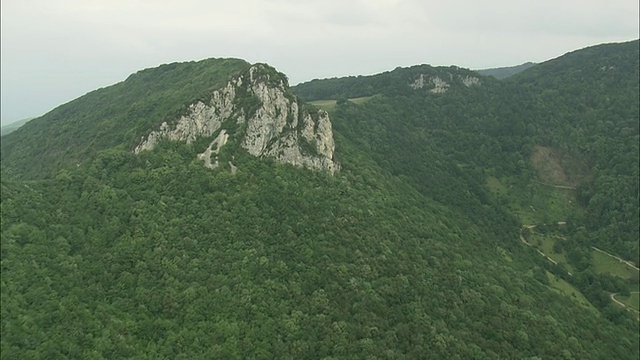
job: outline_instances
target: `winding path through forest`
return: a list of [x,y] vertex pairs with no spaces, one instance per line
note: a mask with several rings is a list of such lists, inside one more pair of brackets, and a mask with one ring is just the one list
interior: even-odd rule
[[[623,307],[629,311],[635,312],[635,313],[640,315],[640,312],[640,311],[637,310],[626,305],[620,301],[615,298],[615,296],[619,293],[611,293],[610,296],[611,300],[617,304]],[[636,291],[632,292],[629,293],[640,293]],[[639,315],[639,318],[640,320],[640,316]]]
[[[602,250],[596,247],[592,246],[592,249],[607,255],[614,258],[628,266],[636,270],[640,271],[640,268],[637,267],[632,263],[619,257]],[[639,314],[639,321],[640,319],[640,311],[637,310],[626,305],[614,297],[619,293],[611,293],[610,296],[611,300],[615,303],[629,311],[636,312],[634,313]],[[529,243],[526,239],[523,234],[523,229],[532,229],[536,227],[534,223],[533,225],[523,225],[520,231],[520,239],[525,245],[533,247],[533,244]],[[557,265],[558,263],[554,260],[542,252],[538,249],[535,249],[538,253],[546,258],[553,263]],[[638,293],[640,292],[634,291],[633,293]],[[570,272],[568,275],[572,275]],[[544,185],[549,185],[548,183]]]
[[[522,242],[528,246],[533,246],[532,244],[528,242],[522,233],[522,229],[524,228],[531,229],[536,227],[536,225],[523,225],[520,232],[520,239]],[[538,249],[536,249],[537,252],[544,257],[554,264],[557,265],[558,263],[553,259],[548,256]],[[571,273],[568,274],[571,275]]]

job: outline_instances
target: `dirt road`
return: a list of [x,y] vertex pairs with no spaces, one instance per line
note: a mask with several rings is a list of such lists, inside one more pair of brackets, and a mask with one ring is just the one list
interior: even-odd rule
[[605,254],[616,259],[634,269],[640,271],[640,268],[637,267],[632,263],[602,250],[596,247],[592,246],[592,250],[593,249],[600,252]]

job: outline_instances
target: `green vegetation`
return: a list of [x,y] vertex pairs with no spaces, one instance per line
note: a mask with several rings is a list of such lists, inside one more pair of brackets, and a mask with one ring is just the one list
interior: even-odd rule
[[[466,77],[478,77],[477,73],[467,69],[463,69],[455,66],[445,67],[434,67],[427,65],[418,65],[407,68],[397,68],[392,71],[370,76],[353,76],[342,78],[336,78],[320,80],[316,79],[306,83],[302,83],[292,87],[296,94],[306,101],[350,99],[359,104],[359,99],[366,102],[370,98],[376,95],[399,96],[407,96],[417,92],[407,85],[412,83],[421,75],[429,77],[437,77],[450,80],[450,89],[456,89],[464,87],[462,79]],[[428,83],[418,92],[425,93],[433,89],[434,84]],[[485,82],[493,83],[498,81],[492,78],[484,78]]]
[[570,284],[561,278],[557,277],[549,272],[546,272],[547,278],[548,276],[549,286],[557,290],[561,293],[571,298],[581,305],[597,313],[597,311],[590,302],[586,299],[582,293]]
[[615,296],[616,300],[617,300],[623,303],[628,307],[636,311],[636,312],[640,311],[640,295],[637,291],[636,292],[632,292],[629,296],[617,295]]
[[357,105],[361,105],[364,104],[373,98],[373,96],[365,96],[363,97],[353,98],[347,99],[351,102]]
[[505,79],[509,77],[524,71],[536,65],[536,64],[532,62],[528,62],[523,64],[515,66],[508,67],[494,68],[488,69],[476,70],[476,72],[484,76],[491,76],[495,78],[500,80]]
[[[1,144],[1,163],[3,177],[53,178],[58,170],[82,163],[98,151],[114,147],[131,150],[139,143],[140,139],[165,121],[173,122],[186,112],[188,105],[200,100],[207,102],[212,91],[224,86],[230,78],[247,69],[251,65],[242,60],[232,59],[210,59],[196,62],[166,64],[156,68],[141,70],[124,81],[115,85],[93,91],[80,98],[63,105],[21,127],[9,136],[3,137]],[[32,165],[25,168],[27,162]]]
[[565,264],[569,272],[573,271],[566,258],[566,255],[562,252],[558,252],[555,250],[561,248],[561,246],[556,246],[556,242],[561,241],[567,241],[565,240],[554,237],[547,235],[536,234],[527,239],[527,240],[547,256],[552,259],[558,263]]
[[[335,108],[338,100],[327,99],[329,100],[318,100],[310,101],[309,103],[328,112],[332,112]],[[361,105],[364,104],[374,97],[372,96],[365,96],[367,97],[352,98],[347,100],[357,105]]]
[[10,133],[16,130],[20,127],[25,124],[33,118],[28,118],[22,120],[16,121],[7,125],[0,127],[0,136],[8,135]]
[[309,102],[311,104],[328,112],[334,110],[336,105],[336,100],[318,100]]
[[[467,86],[459,79],[478,75],[466,69],[419,66],[368,77],[316,80],[294,88],[306,100],[333,99],[332,120],[340,171],[333,176],[251,157],[238,146],[225,147],[219,156],[238,167],[234,174],[225,166],[210,171],[194,158],[200,143],[162,142],[154,150],[135,155],[130,148],[140,136],[163,120],[171,120],[196,99],[206,100],[208,92],[249,66],[242,61],[220,60],[168,65],[135,74],[123,83],[88,94],[2,138],[1,218],[0,349],[3,358],[160,358],[211,359],[278,358],[493,359],[497,358],[636,359],[640,356],[638,316],[612,302],[611,293],[632,303],[639,278],[621,276],[594,254],[593,245],[636,262],[638,211],[638,41],[587,49],[553,60],[501,81],[482,77],[480,85]],[[453,79],[446,93],[408,86],[421,75]],[[268,69],[273,86],[287,79],[272,69]],[[248,113],[256,106],[247,97],[241,107]],[[559,263],[555,265],[537,252],[536,246]],[[529,247],[519,240],[521,231],[534,244]]]
[[637,282],[639,278],[638,274],[638,270],[635,269],[610,256],[598,251],[594,250],[592,254],[594,269],[599,273],[605,273],[625,279],[632,279]]

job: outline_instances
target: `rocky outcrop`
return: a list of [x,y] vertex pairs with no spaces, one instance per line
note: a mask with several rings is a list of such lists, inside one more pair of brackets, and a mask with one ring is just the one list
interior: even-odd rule
[[433,93],[443,93],[447,91],[450,85],[439,77],[435,77],[431,79],[431,81],[434,86],[430,91]]
[[450,85],[438,76],[431,76],[423,74],[419,74],[421,75],[412,83],[408,85],[414,89],[421,89],[426,86],[431,87],[430,91],[433,93],[443,93],[447,91]]
[[[448,82],[442,78],[438,76],[432,76],[424,74],[420,74],[420,76],[415,79],[414,82],[409,84],[410,87],[414,89],[420,89],[427,87],[431,93],[443,93],[449,90],[452,82],[456,82],[455,77],[451,74],[449,74],[450,81]],[[458,81],[464,85],[464,86],[469,87],[476,85],[481,85],[479,77],[470,76],[466,76],[458,75],[457,77]]]
[[235,91],[237,87],[242,85],[242,81],[240,78],[228,83],[226,87],[213,93],[209,105],[201,101],[189,106],[188,113],[180,118],[175,125],[171,126],[167,122],[163,122],[158,130],[151,132],[134,150],[135,153],[145,150],[150,150],[154,148],[160,140],[166,139],[174,141],[185,141],[189,143],[202,136],[211,136],[220,129],[223,122],[233,115],[234,109]]
[[339,169],[339,165],[333,160],[335,147],[330,119],[324,110],[311,110],[306,106],[298,102],[297,98],[289,91],[285,78],[267,65],[259,64],[253,66],[244,74],[232,80],[222,89],[214,91],[208,103],[200,101],[190,106],[186,115],[177,120],[175,124],[162,123],[158,130],[153,131],[134,148],[135,153],[152,149],[162,140],[193,142],[196,138],[217,136],[199,156],[208,168],[214,168],[218,166],[217,156],[221,148],[226,144],[229,137],[235,137],[237,143],[250,154],[259,157],[271,157],[280,162],[333,173]]
[[459,78],[463,84],[467,87],[470,87],[476,85],[480,85],[481,83],[479,78],[478,77],[470,76],[461,76],[460,74]]
[[[214,169],[218,167],[217,155],[220,151],[221,147],[225,145],[229,136],[224,129],[219,132],[217,137],[212,141],[204,152],[198,155],[199,159],[204,161],[204,165],[210,169]],[[213,147],[215,144],[215,150]]]

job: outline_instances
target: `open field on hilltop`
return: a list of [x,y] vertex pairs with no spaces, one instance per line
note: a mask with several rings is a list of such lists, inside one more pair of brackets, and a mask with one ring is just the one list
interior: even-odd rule
[[[326,111],[330,111],[334,110],[336,106],[337,100],[329,99],[323,100],[317,100],[309,102],[311,104]],[[350,98],[349,101],[357,105],[361,105],[369,101],[374,96],[368,96],[366,97]]]
[[317,107],[326,111],[330,111],[334,109],[336,105],[336,100],[332,100],[330,99],[328,100],[319,100],[308,102],[311,104]]
[[367,102],[373,98],[375,96],[369,96],[365,97],[351,98],[348,100],[357,105],[361,105]]

